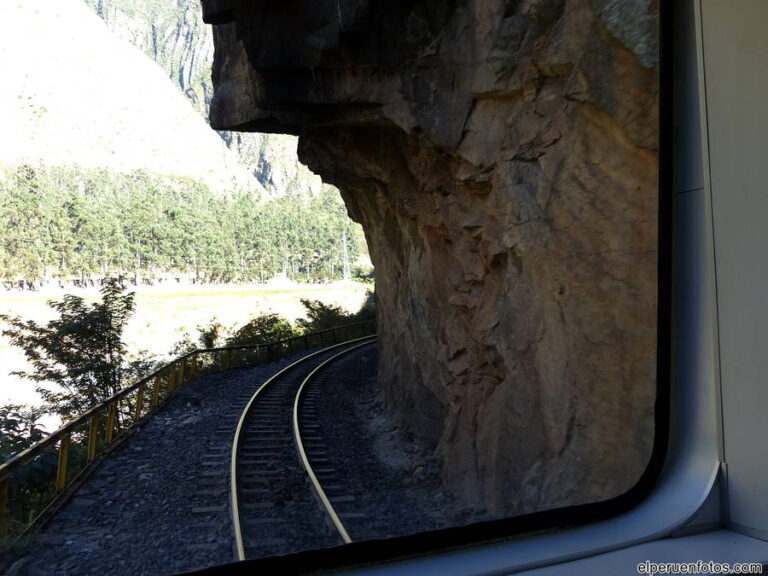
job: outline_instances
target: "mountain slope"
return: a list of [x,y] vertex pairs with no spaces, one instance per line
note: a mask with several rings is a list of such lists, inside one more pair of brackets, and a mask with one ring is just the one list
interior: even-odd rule
[[198,111],[207,118],[207,108],[212,96],[212,87],[210,72],[213,56],[213,46],[211,28],[202,22],[200,0],[84,0],[86,4],[102,18],[113,33],[137,47],[161,66]]
[[[84,0],[87,5],[105,21],[114,34],[128,41],[157,62],[193,105],[207,121],[210,103],[213,93],[210,74],[213,57],[213,45],[211,27],[203,24],[199,0]],[[239,158],[242,165],[246,167],[273,196],[280,196],[290,191],[308,191],[318,194],[322,180],[299,162],[296,151],[297,139],[288,135],[220,132],[221,137]]]
[[4,164],[39,162],[55,165],[77,164],[123,171],[140,168],[156,173],[200,178],[216,189],[260,187],[188,102],[168,81],[163,71],[133,46],[115,37],[98,17],[80,0],[37,0],[33,3],[10,0],[0,4],[0,61],[5,89],[0,92],[0,120],[5,128],[0,133],[0,158]]

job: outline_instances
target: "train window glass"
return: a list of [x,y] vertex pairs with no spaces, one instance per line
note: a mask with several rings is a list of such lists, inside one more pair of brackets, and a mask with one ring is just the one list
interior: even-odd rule
[[[665,444],[668,289],[665,277],[669,219],[660,204],[659,123],[659,6],[644,2],[596,2],[588,7],[557,3],[489,4],[471,11],[406,6],[384,12],[372,1],[358,12],[304,7],[308,28],[342,15],[351,33],[328,32],[329,50],[297,51],[290,39],[307,31],[292,27],[288,13],[272,8],[218,13],[210,2],[219,53],[255,69],[260,93],[252,127],[291,127],[299,133],[301,160],[339,186],[353,218],[363,225],[376,269],[379,334],[377,348],[363,347],[329,370],[321,385],[309,385],[306,464],[318,469],[313,479],[338,544],[421,534],[392,546],[408,546],[436,530],[442,544],[601,518],[639,501],[659,472]],[[270,531],[263,525],[243,545],[242,558],[270,556],[284,550],[256,544]],[[212,119],[226,126],[240,101],[225,92]],[[404,69],[413,83],[381,108],[377,88],[403,82]],[[214,65],[221,86],[238,84],[228,69]],[[299,551],[334,543],[323,538],[292,545]],[[387,67],[379,68],[383,37],[392,45]],[[294,70],[312,59],[312,83]],[[237,22],[237,42],[219,19]],[[355,107],[340,94],[355,94]]]
[[[659,119],[659,6],[644,2],[599,2],[580,8],[556,3],[485,4],[468,11],[408,6],[384,10],[374,2],[362,2],[359,11],[303,5],[306,30],[291,24],[290,12],[276,9],[219,11],[215,3],[203,3],[216,32],[220,63],[237,59],[252,70],[259,90],[251,127],[289,127],[299,132],[301,160],[339,186],[352,216],[363,225],[376,267],[379,335],[376,351],[363,348],[331,371],[308,405],[317,422],[306,431],[319,452],[305,457],[320,462],[315,490],[327,506],[338,543],[388,539],[392,548],[415,550],[436,530],[442,545],[604,517],[637,502],[657,477],[666,441],[667,257],[658,250],[668,239],[668,209],[660,208]],[[350,32],[328,29],[327,46],[297,50],[293,41],[324,23],[341,18]],[[223,91],[211,120],[226,125],[243,101]],[[412,83],[380,107],[380,93],[402,81],[406,70]],[[235,87],[240,79],[222,64],[217,69],[219,86]],[[277,553],[244,545],[244,559]],[[378,365],[375,380],[352,363]],[[311,81],[295,69],[312,61]],[[385,37],[391,52],[380,55]],[[318,541],[297,548],[316,549]]]
[[[651,0],[568,2],[556,0],[386,3],[375,0],[275,3],[226,2],[181,0],[169,9],[146,0],[147,22],[131,0],[85,1],[116,33],[139,43],[177,76],[188,97],[206,111],[231,148],[237,131],[264,132],[252,171],[288,204],[292,223],[309,222],[316,208],[342,215],[325,185],[276,176],[265,153],[268,132],[299,135],[298,158],[340,190],[350,216],[362,226],[376,273],[358,273],[360,282],[376,283],[375,324],[366,311],[351,325],[338,324],[338,309],[310,301],[302,334],[248,351],[227,349],[208,362],[182,363],[162,374],[168,392],[197,376],[201,366],[223,371],[248,366],[260,380],[236,397],[222,375],[200,377],[192,386],[218,386],[233,402],[210,438],[226,435],[226,446],[178,458],[198,458],[199,470],[188,476],[195,542],[178,570],[239,560],[262,560],[279,571],[308,553],[316,567],[337,565],[332,548],[347,543],[352,563],[605,518],[635,504],[648,492],[660,470],[666,439],[669,303],[669,208],[662,192],[659,4]],[[319,280],[320,251],[329,252],[331,273],[350,279],[351,223],[321,216],[302,239],[265,216],[252,225],[283,240],[270,256],[271,271]],[[228,236],[213,251],[239,270],[264,246],[229,242],[252,224],[202,212],[190,227]],[[151,220],[147,207],[160,196],[160,185],[142,172],[131,174],[127,211]],[[25,166],[23,172],[60,192],[70,173]],[[214,94],[199,69],[215,41]],[[194,207],[233,200],[228,192],[215,199],[193,188]],[[83,465],[93,458],[84,427],[75,441]],[[199,276],[198,255],[191,242],[177,246]],[[177,45],[159,46],[156,20],[162,21]],[[24,104],[24,114],[41,124],[49,111]],[[259,204],[244,192],[236,215]],[[193,425],[204,408],[195,407],[181,421]],[[190,182],[173,182],[163,192],[172,196]],[[149,401],[137,391],[129,412]],[[183,220],[169,205],[162,218]],[[293,193],[303,185],[311,202]],[[156,481],[155,473],[142,473],[140,481]],[[125,252],[129,265],[140,256]]]

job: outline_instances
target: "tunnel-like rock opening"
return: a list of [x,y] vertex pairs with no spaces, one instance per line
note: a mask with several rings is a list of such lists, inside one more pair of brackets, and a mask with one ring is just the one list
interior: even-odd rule
[[512,0],[285,0],[278,2],[203,0],[205,16],[215,25],[214,99],[210,120],[216,129],[298,133],[300,159],[327,181],[339,187],[352,217],[363,225],[376,271],[380,341],[379,379],[388,403],[403,426],[433,447],[442,458],[445,484],[477,505],[498,513],[520,513],[605,499],[630,489],[644,470],[652,448],[656,378],[657,159],[658,77],[656,50],[657,9],[654,1]]

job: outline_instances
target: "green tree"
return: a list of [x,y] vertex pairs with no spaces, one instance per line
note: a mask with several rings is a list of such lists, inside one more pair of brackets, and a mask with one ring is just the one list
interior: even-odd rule
[[200,324],[196,327],[200,335],[199,340],[201,348],[214,348],[220,346],[225,333],[225,329],[223,325],[214,318],[206,325],[204,324]]
[[355,316],[344,311],[341,307],[324,303],[318,300],[300,299],[306,310],[307,317],[298,319],[297,322],[298,327],[304,332],[315,332],[330,329],[355,321]]
[[0,406],[0,463],[4,462],[43,438],[46,434],[46,430],[38,422],[43,413],[42,409],[12,404]]
[[306,318],[297,319],[296,324],[300,331],[307,333],[331,329],[348,324],[365,321],[375,321],[375,305],[372,291],[368,292],[365,303],[357,313],[348,313],[338,306],[324,303],[318,300],[300,299],[306,310]]
[[237,330],[227,341],[227,346],[261,344],[289,338],[295,335],[295,330],[288,320],[276,314],[269,314],[256,317],[252,319],[246,324]]
[[212,318],[207,324],[203,323],[197,325],[198,338],[195,342],[189,332],[184,332],[181,339],[174,343],[169,352],[169,356],[176,357],[182,356],[197,349],[214,348],[223,346],[227,330],[216,318]]
[[106,279],[101,291],[101,300],[88,306],[81,297],[66,294],[61,301],[49,301],[48,305],[58,313],[58,317],[44,325],[14,317],[4,316],[0,318],[11,326],[2,332],[10,338],[12,344],[23,349],[32,371],[13,373],[41,384],[36,388],[45,402],[44,411],[58,414],[66,419],[77,415],[117,392],[133,371],[126,357],[126,350],[121,338],[123,330],[134,309],[134,293],[127,293],[123,278]]
[[[14,472],[7,482],[7,488],[9,497],[6,511],[9,531],[15,533],[24,528],[24,521],[32,515],[39,513],[41,508],[40,495],[50,492],[51,480],[55,476],[57,468],[57,453],[48,449]],[[4,462],[43,439],[47,432],[38,422],[43,413],[42,409],[10,404],[0,407],[0,463]]]
[[330,280],[342,277],[345,249],[349,262],[354,262],[360,248],[360,228],[349,219],[338,192],[325,186],[318,194],[297,191],[277,198],[260,198],[244,191],[218,196],[202,182],[189,178],[162,176],[141,170],[118,174],[105,169],[87,169],[79,166],[57,167],[21,165],[0,173],[0,280],[11,282],[60,279],[80,282],[116,274],[150,279],[169,274],[189,274],[203,282],[234,282],[265,281],[282,271],[292,279],[306,281]]

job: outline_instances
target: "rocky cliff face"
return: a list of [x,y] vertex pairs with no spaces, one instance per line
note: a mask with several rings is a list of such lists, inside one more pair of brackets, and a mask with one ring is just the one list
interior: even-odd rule
[[443,456],[445,483],[476,504],[507,515],[605,499],[627,491],[644,471],[652,447],[655,388],[657,156],[656,10],[654,1],[513,0],[359,0],[256,3],[239,0],[203,0],[204,13],[215,25],[214,97],[210,120],[217,129],[283,131],[299,135],[300,159],[341,190],[351,215],[363,225],[376,269],[380,328],[380,381],[391,407],[404,425]]

